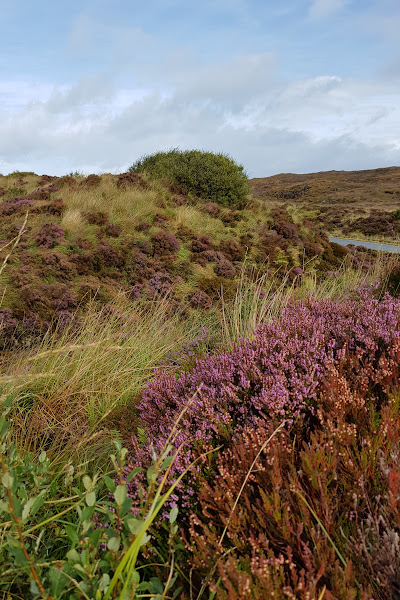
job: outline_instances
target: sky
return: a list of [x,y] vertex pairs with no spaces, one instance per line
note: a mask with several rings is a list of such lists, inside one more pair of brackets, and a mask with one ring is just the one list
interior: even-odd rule
[[280,173],[370,169],[400,165],[400,4],[399,0],[127,0],[71,0],[59,3],[52,0],[0,0],[0,173],[5,174],[17,170],[60,175],[77,171],[84,173],[123,172],[141,156],[172,148],[206,150],[226,153],[243,166],[250,177],[264,177]]

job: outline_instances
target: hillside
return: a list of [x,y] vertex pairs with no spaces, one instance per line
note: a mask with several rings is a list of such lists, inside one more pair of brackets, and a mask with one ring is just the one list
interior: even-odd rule
[[[50,326],[60,322],[67,324],[76,310],[82,310],[93,298],[101,305],[108,304],[121,290],[130,299],[152,300],[166,296],[177,306],[185,306],[187,311],[208,310],[218,301],[223,287],[225,299],[234,296],[238,276],[245,258],[248,269],[254,269],[261,275],[268,270],[292,281],[308,271],[332,271],[339,267],[347,253],[343,248],[330,244],[322,226],[306,217],[294,220],[286,208],[266,204],[253,197],[242,210],[231,209],[188,196],[185,191],[166,181],[149,182],[138,174],[73,176],[55,177],[16,173],[0,177],[0,232],[2,256],[6,255],[17,236],[21,235],[9,258],[7,268],[0,276],[2,334],[0,342],[3,347],[28,339],[30,344]],[[21,228],[28,211],[27,223],[21,234]]]
[[398,210],[400,209],[400,167],[392,167],[371,170],[355,171],[331,171],[307,174],[279,174],[271,177],[252,179],[252,194],[267,204],[285,204],[294,205],[298,211],[307,213],[310,218],[314,218],[331,233],[340,234],[348,237],[396,238],[400,236],[400,223]]

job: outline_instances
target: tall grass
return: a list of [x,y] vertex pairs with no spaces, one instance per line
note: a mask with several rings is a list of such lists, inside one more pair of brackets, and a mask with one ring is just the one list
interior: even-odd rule
[[132,222],[139,222],[148,219],[156,213],[162,203],[162,196],[163,190],[157,182],[150,184],[148,189],[133,187],[123,189],[116,186],[112,176],[103,176],[100,185],[94,188],[87,189],[79,187],[64,187],[62,191],[62,198],[69,211],[90,212],[95,212],[102,211],[114,218],[126,223]]
[[238,277],[238,285],[234,300],[230,303],[224,299],[222,293],[221,337],[226,348],[231,349],[234,343],[252,338],[259,325],[279,319],[286,306],[293,300],[304,299],[311,296],[318,299],[328,298],[341,301],[352,292],[366,285],[380,282],[382,294],[386,284],[386,279],[391,269],[397,262],[397,257],[391,255],[380,253],[373,263],[362,264],[356,269],[351,267],[345,259],[339,269],[333,273],[327,274],[324,279],[313,267],[313,262],[309,261],[303,265],[304,271],[302,275],[291,276],[290,272],[278,274],[269,272],[260,274],[253,268],[248,269],[245,262]]
[[188,327],[179,313],[171,311],[168,300],[131,304],[121,293],[112,305],[98,309],[93,302],[84,315],[74,320],[62,331],[49,332],[37,349],[21,354],[11,364],[6,375],[0,381],[16,399],[14,412],[15,434],[20,445],[28,449],[40,450],[43,444],[50,455],[84,449],[95,436],[101,440],[105,433],[105,422],[115,408],[134,402],[139,390],[152,375],[157,363],[179,345],[192,339],[200,327],[196,320]]

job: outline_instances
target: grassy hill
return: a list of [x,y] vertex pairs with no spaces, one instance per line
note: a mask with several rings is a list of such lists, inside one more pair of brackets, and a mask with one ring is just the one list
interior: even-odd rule
[[306,215],[318,222],[331,233],[359,239],[398,239],[400,235],[400,167],[392,167],[371,170],[355,171],[331,171],[307,174],[281,174],[266,178],[252,179],[252,194],[268,204],[288,204],[293,206],[294,214],[302,218]]
[[[138,174],[51,177],[17,173],[0,177],[0,248],[5,256],[18,234],[19,239],[0,278],[0,293],[4,299],[0,312],[3,324],[2,345],[34,338],[56,322],[68,323],[73,314],[94,299],[100,305],[111,302],[123,291],[130,300],[140,299],[149,300],[166,296],[187,310],[209,310],[220,296],[222,285],[226,297],[234,297],[242,262],[259,274],[276,272],[292,281],[303,274],[336,270],[346,255],[345,249],[330,244],[322,225],[305,216],[294,220],[289,210],[263,202],[256,197],[248,199],[247,206],[240,210],[220,206],[214,203],[190,197],[175,185],[164,180],[148,181]],[[28,211],[26,226],[20,231]]]

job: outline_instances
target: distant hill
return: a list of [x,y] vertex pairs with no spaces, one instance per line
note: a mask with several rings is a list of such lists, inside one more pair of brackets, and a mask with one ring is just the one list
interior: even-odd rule
[[252,192],[255,197],[268,204],[294,204],[303,209],[314,211],[314,217],[329,230],[348,235],[357,234],[361,236],[396,237],[400,234],[399,215],[394,214],[400,209],[400,166],[370,170],[352,171],[331,171],[306,174],[298,174],[284,173],[265,178],[256,178],[252,180]]

